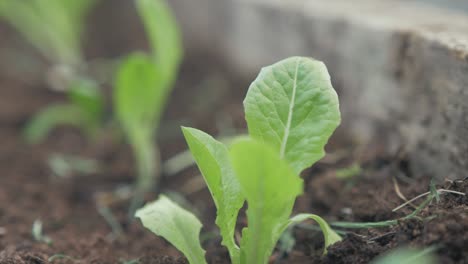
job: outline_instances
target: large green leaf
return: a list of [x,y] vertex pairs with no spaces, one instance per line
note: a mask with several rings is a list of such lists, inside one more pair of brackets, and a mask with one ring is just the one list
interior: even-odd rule
[[164,85],[168,90],[171,87],[176,75],[182,56],[182,46],[180,32],[176,21],[168,5],[165,0],[137,0],[137,9],[143,22],[152,47],[152,51],[157,67],[160,67]]
[[287,222],[292,210],[296,197],[302,193],[303,181],[290,167],[286,161],[281,159],[277,152],[268,145],[259,141],[251,139],[240,139],[232,144],[230,151],[230,155],[233,167],[242,189],[244,195],[248,204],[247,216],[248,220],[248,228],[244,228],[242,235],[240,261],[243,264],[263,264],[267,262]]
[[152,60],[144,54],[138,53],[134,53],[128,57],[123,61],[117,74],[114,91],[114,110],[119,120],[132,143],[139,137],[151,137],[157,127],[162,111],[163,92],[161,88],[161,78],[159,70],[155,66]]
[[244,201],[239,184],[230,163],[228,150],[224,144],[216,140],[208,134],[196,129],[183,127],[182,129],[187,142],[194,158],[206,182],[213,197],[217,210],[217,214],[216,223],[220,229],[223,240],[223,244],[228,248],[231,258],[232,263],[239,263],[239,249],[234,239],[234,235],[238,211],[243,206]]
[[137,211],[135,216],[141,219],[143,225],[157,235],[163,237],[167,240],[185,255],[190,263],[195,264],[201,264],[206,263],[205,256],[204,258],[205,253],[200,244],[199,236],[202,225],[198,219],[194,215],[176,204],[166,197],[162,195],[158,200],[145,206]]
[[325,66],[322,62],[302,57],[293,57],[284,60],[262,69],[259,75],[250,87],[244,102],[245,111],[250,135],[271,145],[279,152],[280,156],[288,161],[297,174],[324,156],[324,147],[329,138],[340,122],[339,104],[337,95],[331,84],[329,75]]

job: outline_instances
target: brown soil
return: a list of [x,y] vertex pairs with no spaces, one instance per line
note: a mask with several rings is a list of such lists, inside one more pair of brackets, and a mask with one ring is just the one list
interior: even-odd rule
[[[113,236],[112,230],[96,208],[95,196],[98,192],[111,191],[120,185],[132,183],[132,159],[128,148],[109,138],[104,137],[90,143],[72,128],[59,128],[42,144],[35,146],[26,145],[20,136],[21,129],[31,114],[52,101],[64,99],[40,87],[28,87],[3,77],[0,84],[0,257],[0,263],[48,263],[49,258],[56,255],[52,263],[114,263],[136,259],[143,263],[185,263],[179,252],[166,242],[147,231],[137,222],[128,222],[125,217],[128,204],[124,202],[114,204],[110,209],[124,229],[124,236],[119,238]],[[392,209],[403,202],[396,194],[391,176],[397,176],[401,192],[407,197],[413,197],[428,190],[429,182],[413,179],[406,174],[407,163],[404,159],[388,156],[377,143],[357,154],[351,151],[350,144],[335,138],[330,145],[331,153],[343,153],[329,155],[323,161],[304,173],[306,192],[297,202],[296,211],[318,213],[330,221],[337,220],[366,222],[393,219],[409,214],[413,210],[409,207],[392,214]],[[292,252],[284,255],[277,253],[271,259],[277,263],[367,263],[381,253],[398,246],[407,245],[422,247],[436,245],[441,263],[468,263],[468,199],[464,196],[449,194],[441,196],[440,202],[434,202],[420,213],[420,217],[437,216],[430,220],[409,220],[392,227],[348,232],[343,241],[332,246],[325,257],[321,256],[323,239],[320,233],[299,227],[294,231],[297,242]],[[219,67],[206,67],[202,70],[188,61],[182,69],[182,78],[175,92],[166,117],[165,129],[178,129],[168,120],[182,120],[186,115],[192,118],[181,122],[215,133],[219,130],[212,125],[220,113],[233,117],[235,127],[243,127],[241,103],[244,91],[228,89],[210,106],[217,111],[205,111],[194,103],[197,93],[204,93],[210,97],[209,86],[199,85],[215,71],[225,78],[228,74]],[[187,188],[184,184],[198,172],[193,168],[180,174],[164,179],[162,191],[180,191],[203,218],[205,225],[204,234],[211,234],[214,230],[214,208],[207,191]],[[49,155],[56,152],[69,153],[94,158],[102,162],[102,170],[92,175],[74,175],[65,179],[53,177],[45,161]],[[162,142],[163,157],[167,158],[185,148],[180,133],[169,131]],[[210,263],[229,263],[226,250],[219,246],[219,237],[204,241]],[[349,180],[338,180],[334,171],[355,161],[359,161],[363,167],[363,172]],[[51,244],[35,241],[31,234],[32,223],[39,218],[44,224],[44,234],[51,238]],[[468,193],[468,180],[445,182],[443,188]],[[230,81],[228,86],[246,85]]]
[[[124,230],[123,235],[118,237],[96,208],[97,194],[108,193],[119,187],[133,182],[133,163],[129,148],[104,133],[93,141],[86,140],[78,131],[66,127],[55,130],[44,143],[34,146],[26,145],[21,138],[21,129],[31,115],[49,103],[64,100],[62,96],[39,85],[26,84],[14,78],[0,75],[0,263],[132,263],[127,261],[138,259],[140,263],[187,263],[178,251],[162,239],[145,230],[138,221],[129,222],[126,217],[127,201],[113,203],[109,208]],[[368,222],[395,219],[412,212],[411,206],[394,213],[392,209],[404,202],[396,193],[392,178],[396,178],[402,193],[409,199],[428,190],[429,182],[416,172],[408,173],[408,164],[403,155],[389,155],[378,142],[358,151],[346,139],[336,137],[329,145],[330,155],[303,174],[306,184],[305,194],[298,199],[295,211],[315,213],[329,220]],[[330,247],[326,256],[322,256],[323,239],[320,233],[306,228],[309,224],[294,229],[296,244],[291,252],[284,254],[277,252],[272,256],[271,263],[366,263],[387,250],[406,245],[421,247],[435,246],[440,263],[468,263],[468,197],[447,193],[437,202],[432,203],[419,214],[420,219],[407,220],[391,227],[360,230],[347,230],[344,240]],[[242,130],[245,126],[241,104],[248,82],[238,80],[216,60],[198,56],[185,62],[162,126],[159,139],[164,160],[185,149],[185,144],[179,129],[180,125],[193,126],[214,134],[232,127]],[[203,241],[209,263],[229,263],[227,251],[220,246],[214,223],[215,209],[207,190],[196,185],[187,185],[198,173],[194,167],[171,177],[165,177],[161,183],[163,192],[177,192],[183,195],[204,223],[203,237],[210,237]],[[53,153],[73,154],[98,160],[101,166],[98,172],[88,175],[74,174],[66,178],[53,176],[46,159]],[[364,167],[361,173],[348,180],[337,180],[336,170],[347,166],[357,161]],[[43,222],[43,233],[52,240],[50,244],[35,241],[31,233],[33,222],[39,219]],[[468,180],[441,183],[443,188],[468,194]],[[154,200],[155,194],[146,198]]]

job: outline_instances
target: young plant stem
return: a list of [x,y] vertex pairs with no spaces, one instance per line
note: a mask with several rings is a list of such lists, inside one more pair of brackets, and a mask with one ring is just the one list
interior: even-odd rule
[[436,193],[427,192],[419,195],[399,206],[392,211],[395,211],[411,203],[412,202],[425,196],[428,196],[425,201],[415,208],[413,212],[401,218],[392,220],[377,222],[366,222],[362,223],[356,222],[334,222],[329,225],[342,228],[353,228],[357,229],[386,227],[398,224],[399,221],[411,219],[417,217],[417,214],[429,204],[432,200],[436,198],[437,194],[444,193],[449,193],[459,195],[464,195],[466,194],[456,191],[449,190],[443,189],[438,189]]
[[129,211],[129,219],[133,219],[135,211],[143,204],[145,194],[155,188],[160,176],[160,155],[158,147],[154,146],[152,137],[140,137],[139,140],[135,140],[135,144],[132,144],[135,159],[136,159],[137,170],[138,176],[133,198],[132,199]]
[[120,238],[124,237],[124,232],[121,225],[120,224],[108,206],[100,205],[97,207],[98,212],[104,219],[112,229],[112,233],[114,234],[116,238]]
[[411,213],[401,218],[390,220],[378,222],[333,222],[329,224],[334,227],[345,228],[356,229],[375,228],[386,227],[398,224],[399,221],[406,220],[414,218],[417,214],[429,204],[434,198],[431,194],[430,196],[426,198],[426,200],[422,203]]
[[[423,197],[431,194],[431,192],[430,191],[421,194],[415,197],[408,201],[397,207],[392,210],[394,212],[404,207],[409,204],[410,204],[414,201]],[[465,195],[464,193],[451,190],[442,189],[438,189],[434,195],[432,195],[430,196],[434,198],[439,194],[446,193],[450,193],[464,196]]]
[[392,210],[392,212],[398,211],[400,209],[404,207],[409,204],[410,204],[418,199],[419,199],[432,193],[430,192],[427,192],[423,193],[415,197],[410,200],[409,200],[397,207]]

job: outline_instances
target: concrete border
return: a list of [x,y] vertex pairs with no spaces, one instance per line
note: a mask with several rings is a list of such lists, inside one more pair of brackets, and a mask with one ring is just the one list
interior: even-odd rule
[[465,178],[468,173],[468,15],[416,2],[373,0],[340,1],[336,0],[197,0],[172,0],[186,33],[186,38],[191,47],[216,50],[241,74],[249,76],[262,66],[291,55],[313,56],[325,62],[329,68],[335,86],[340,94],[343,117],[342,133],[348,133],[361,142],[380,140],[392,148],[403,145],[409,153],[414,168],[439,178]]

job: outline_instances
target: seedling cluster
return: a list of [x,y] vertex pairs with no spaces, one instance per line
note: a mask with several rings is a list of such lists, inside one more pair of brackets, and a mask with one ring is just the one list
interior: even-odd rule
[[138,178],[135,195],[130,210],[132,216],[135,209],[141,205],[144,193],[152,189],[157,181],[161,169],[160,164],[159,150],[154,147],[154,141],[162,113],[165,107],[168,96],[173,86],[182,56],[182,47],[179,31],[176,22],[167,5],[164,1],[143,0],[137,0],[137,9],[144,25],[150,41],[152,50],[150,55],[137,52],[130,55],[124,60],[118,71],[115,83],[114,104],[116,115],[133,149],[138,171]]
[[98,83],[88,76],[87,67],[81,48],[81,41],[85,24],[84,20],[87,14],[97,2],[97,0],[67,1],[59,0],[41,1],[43,0],[20,1],[5,0],[0,2],[0,17],[5,19],[12,26],[39,51],[52,65],[47,74],[48,78],[48,83],[54,90],[65,90],[69,99],[67,103],[61,103],[53,104],[38,112],[27,126],[25,130],[25,139],[31,143],[37,143],[43,140],[54,126],[63,124],[75,126],[84,130],[87,134],[92,135],[102,122],[103,114],[103,99]]
[[[263,69],[251,85],[244,102],[245,114],[250,136],[238,137],[228,147],[202,131],[192,128],[182,128],[185,138],[215,202],[217,213],[216,223],[220,230],[223,245],[227,247],[232,263],[253,264],[266,263],[283,231],[293,224],[309,219],[315,220],[319,225],[325,237],[325,248],[341,239],[320,216],[311,214],[300,214],[290,218],[296,198],[303,192],[303,181],[299,176],[300,172],[314,163],[324,156],[324,147],[329,138],[340,122],[338,98],[331,84],[327,69],[323,63],[309,58],[291,57]],[[161,196],[158,200],[137,211],[136,215],[149,230],[165,238],[186,255],[190,263],[206,263],[203,250],[198,237],[201,227],[200,221],[192,214],[174,203],[165,196]],[[239,245],[234,237],[235,228],[239,211],[246,201],[248,207],[247,212],[248,226],[242,230],[242,236]]]
[[[68,96],[68,102],[50,105],[36,114],[25,128],[24,134],[27,141],[31,143],[38,143],[44,140],[51,130],[58,125],[71,125],[81,129],[91,136],[103,128],[105,119],[105,101],[98,81],[93,79],[86,70],[89,66],[82,56],[81,45],[81,37],[84,26],[84,17],[98,0],[78,0],[74,1],[54,0],[39,0],[23,1],[9,0],[0,2],[0,17],[4,18],[13,26],[54,64],[53,68],[60,80],[58,89],[65,90]],[[132,147],[138,172],[138,179],[131,213],[140,204],[143,194],[155,186],[160,171],[158,150],[154,143],[159,123],[174,82],[182,56],[182,45],[177,24],[165,0],[134,0],[137,10],[145,28],[151,47],[151,53],[135,52],[125,57],[119,64],[115,77],[113,93],[113,107],[114,113],[110,118],[118,121],[128,141]]]

